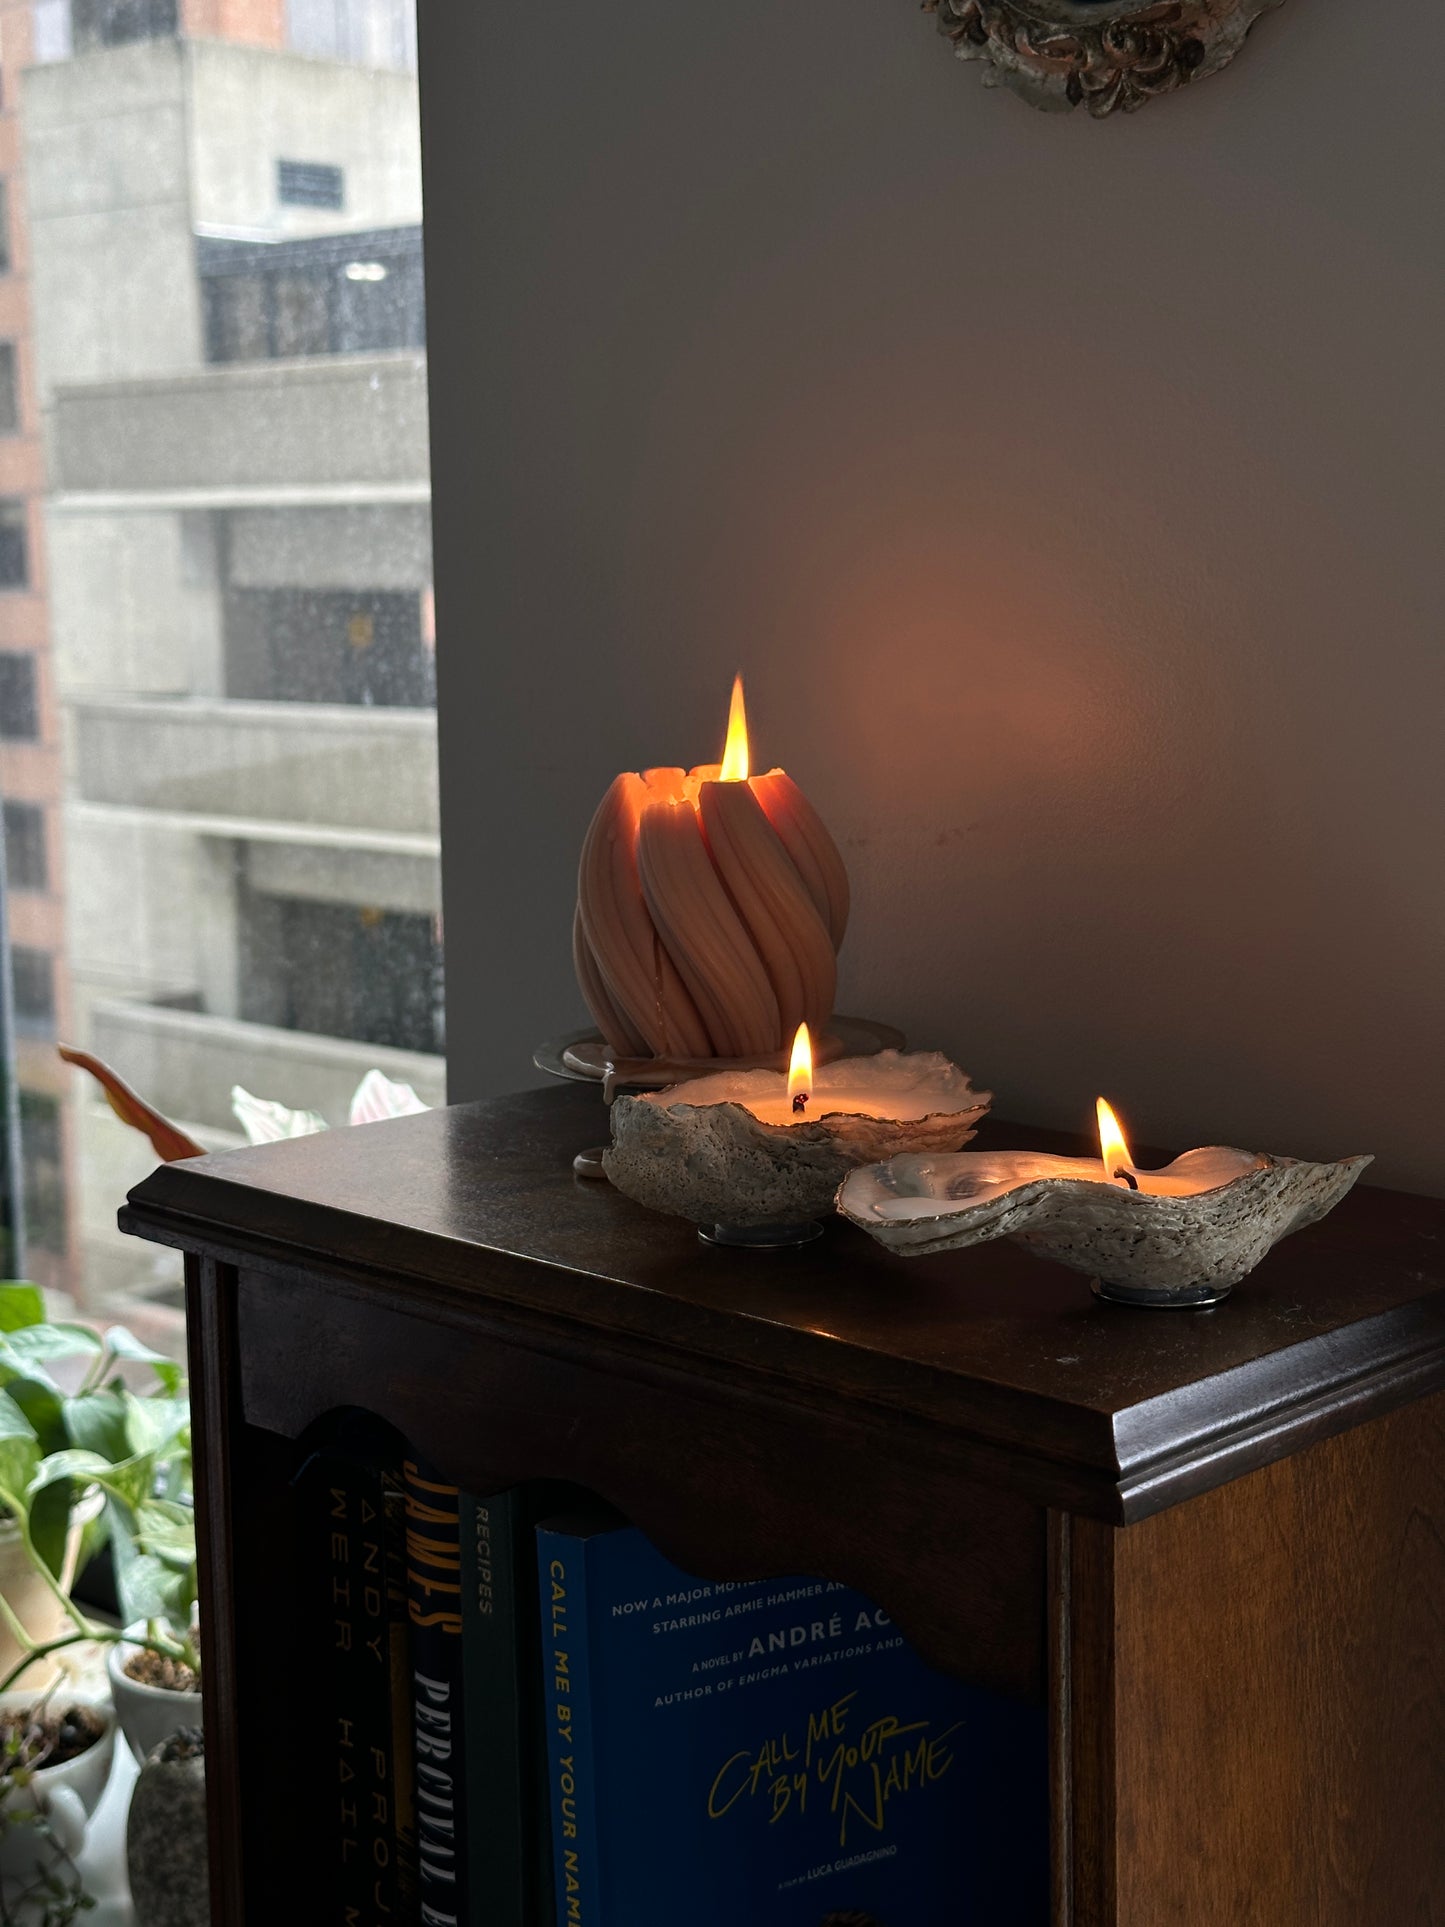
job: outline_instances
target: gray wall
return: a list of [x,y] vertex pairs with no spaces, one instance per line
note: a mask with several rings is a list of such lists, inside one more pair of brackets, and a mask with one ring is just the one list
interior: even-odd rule
[[839,1001],[951,1050],[1015,1117],[1085,1125],[1102,1089],[1146,1141],[1226,1141],[1311,1155],[1377,1151],[1381,1178],[1445,1193],[1445,758],[1445,546],[1441,534],[1445,16],[1435,0],[1394,0],[1387,23],[1356,0],[1286,0],[1228,74],[1116,124],[1040,116],[951,61],[926,16],[898,0],[741,0],[699,11],[668,0],[621,0],[601,8],[422,8],[453,1095],[526,1084],[532,1042],[581,1018],[567,953],[575,855],[592,806],[618,767],[715,755],[732,669],[748,673],[758,751],[802,781],[844,845],[857,895]]

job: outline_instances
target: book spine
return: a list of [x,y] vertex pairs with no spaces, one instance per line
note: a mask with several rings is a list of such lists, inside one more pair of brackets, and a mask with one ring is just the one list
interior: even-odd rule
[[390,1650],[385,1571],[385,1511],[380,1472],[338,1454],[322,1453],[314,1468],[322,1517],[323,1587],[328,1632],[331,1727],[335,1752],[336,1805],[334,1815],[337,1868],[334,1919],[346,1927],[374,1927],[395,1917],[397,1898],[394,1833],[394,1768],[391,1725]]
[[405,1494],[399,1467],[383,1474],[382,1488],[385,1522],[385,1582],[387,1613],[387,1674],[393,1791],[392,1803],[395,1881],[400,1920],[413,1923],[418,1917],[414,1787],[413,1720],[405,1539]]
[[410,1650],[417,1891],[421,1927],[473,1927],[466,1833],[468,1802],[464,1726],[464,1663],[459,1490],[423,1462],[411,1457],[404,1462],[406,1579]]
[[609,1927],[600,1867],[591,1646],[587,1591],[588,1541],[545,1529],[537,1534],[543,1690],[548,1748],[554,1879],[554,1917],[557,1927]]
[[515,1491],[484,1499],[461,1495],[461,1558],[465,1667],[465,1750],[468,1763],[467,1854],[477,1893],[487,1902],[474,1908],[471,1927],[519,1927],[536,1916],[528,1913],[528,1881],[524,1845],[526,1821],[521,1773],[523,1712],[516,1538],[520,1505]]

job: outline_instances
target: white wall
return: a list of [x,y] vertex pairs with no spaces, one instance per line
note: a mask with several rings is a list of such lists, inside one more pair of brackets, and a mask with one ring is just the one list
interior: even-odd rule
[[1445,16],[1434,0],[1396,0],[1387,20],[1352,0],[1286,0],[1229,73],[1117,123],[1039,115],[955,63],[918,10],[866,0],[811,7],[738,0],[695,19],[672,0],[625,0],[568,14],[525,7],[422,11],[452,1065],[457,1097],[528,1083],[531,1044],[581,1018],[567,951],[575,857],[591,808],[616,768],[714,754],[731,671],[748,673],[760,752],[802,780],[844,845],[856,890],[839,1000],[955,1052],[1010,1116],[1083,1126],[1103,1089],[1142,1138],[1179,1145],[1220,1139],[1300,1154],[1380,1153],[1380,1178],[1445,1193],[1445,757],[1445,543],[1441,543]]

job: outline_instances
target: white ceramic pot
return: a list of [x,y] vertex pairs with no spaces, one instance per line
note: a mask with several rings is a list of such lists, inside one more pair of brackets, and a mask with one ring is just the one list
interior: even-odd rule
[[[18,1527],[10,1517],[0,1517],[0,1592],[34,1641],[45,1642],[66,1632],[70,1624],[62,1607],[29,1562]],[[103,1495],[93,1489],[72,1510],[61,1580],[67,1592],[74,1580],[83,1528],[102,1509]],[[60,1674],[55,1660],[35,1662],[20,1682],[21,1693],[33,1697]],[[21,1649],[8,1628],[0,1624],[0,1677],[5,1677],[21,1658]]]
[[141,1648],[124,1639],[110,1645],[107,1655],[107,1667],[118,1723],[138,1763],[158,1745],[181,1727],[203,1727],[202,1693],[160,1688],[131,1678],[124,1670],[127,1659]]
[[[27,1793],[21,1797],[29,1804],[31,1797],[45,1811],[56,1840],[73,1859],[84,1843],[86,1826],[108,1782],[113,1753],[116,1723],[114,1711],[107,1699],[86,1693],[70,1693],[63,1690],[52,1698],[52,1705],[83,1704],[91,1707],[105,1720],[105,1732],[95,1744],[69,1762],[38,1769]],[[33,1827],[17,1827],[0,1834],[0,1879],[9,1882],[28,1882],[52,1863],[49,1851]],[[33,1690],[19,1690],[0,1695],[0,1709],[20,1708],[33,1704],[37,1696]]]

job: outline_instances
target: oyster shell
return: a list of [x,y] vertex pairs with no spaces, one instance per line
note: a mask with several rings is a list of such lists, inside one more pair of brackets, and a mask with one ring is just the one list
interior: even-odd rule
[[906,1155],[851,1172],[840,1188],[836,1207],[845,1218],[894,1251],[915,1255],[961,1248],[1007,1236],[1137,1302],[1210,1302],[1252,1271],[1280,1238],[1325,1216],[1347,1193],[1372,1158],[1359,1156],[1324,1164],[1213,1147],[1190,1152],[1150,1178],[1202,1182],[1208,1187],[1180,1195],[1153,1195],[1071,1174],[1086,1161],[1015,1153],[970,1153],[949,1157]]
[[[793,1124],[766,1124],[745,1107],[745,1100],[774,1098],[784,1081],[777,1073],[762,1071],[722,1073],[656,1092],[616,1098],[611,1110],[613,1142],[603,1158],[605,1173],[619,1191],[651,1209],[706,1225],[749,1227],[800,1223],[831,1212],[840,1183],[854,1167],[907,1151],[955,1151],[970,1140],[992,1097],[972,1089],[967,1076],[938,1052],[885,1052],[826,1065],[815,1076],[812,1105],[818,1114]],[[917,1113],[898,1118],[827,1110],[829,1091],[857,1098],[877,1089],[879,1107]]]

